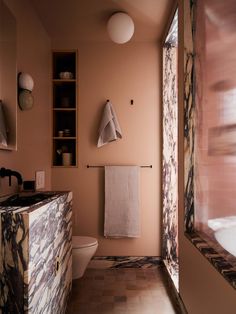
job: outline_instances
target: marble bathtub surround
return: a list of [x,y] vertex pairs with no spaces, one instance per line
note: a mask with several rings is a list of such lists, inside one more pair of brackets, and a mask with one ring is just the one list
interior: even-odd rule
[[196,247],[221,274],[236,290],[236,267],[228,261],[228,255],[226,251],[219,253],[210,242],[207,241],[201,236],[197,233],[186,233],[186,235],[189,239]]
[[46,200],[29,207],[9,209],[1,207],[0,218],[1,243],[0,250],[0,312],[11,314],[30,313],[34,314],[41,313],[64,313],[71,287],[72,275],[71,271],[72,261],[72,225],[71,220],[72,210],[72,192],[60,192]]

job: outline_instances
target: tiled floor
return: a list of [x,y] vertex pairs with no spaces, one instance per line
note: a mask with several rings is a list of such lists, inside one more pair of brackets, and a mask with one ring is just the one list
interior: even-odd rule
[[114,313],[125,314],[171,314],[178,313],[174,308],[169,298],[166,286],[166,282],[161,266],[154,268],[149,268],[145,269],[141,268],[103,269],[88,269],[82,279],[73,280],[72,293],[67,310],[67,314],[83,314],[102,313],[110,314]]

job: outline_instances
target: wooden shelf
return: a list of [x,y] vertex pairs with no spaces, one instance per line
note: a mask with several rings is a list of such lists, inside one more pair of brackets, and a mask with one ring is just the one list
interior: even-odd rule
[[[52,167],[59,168],[70,168],[77,167],[77,94],[77,50],[65,51],[53,51],[52,54],[52,117],[53,121],[52,136]],[[59,78],[60,72],[69,72],[73,73],[73,79],[63,79]],[[69,130],[71,136],[58,136],[58,131],[65,131]],[[68,154],[71,161],[72,162],[68,162]]]
[[76,140],[76,137],[70,137],[64,136],[62,137],[53,137],[53,139],[58,140]]
[[74,108],[64,108],[56,107],[52,109],[55,111],[75,111],[78,109]]
[[61,165],[55,166],[57,165],[52,165],[52,168],[76,168],[77,166],[78,165],[65,166]]
[[53,81],[55,84],[59,83],[57,84],[64,83],[72,83],[76,82],[76,79],[53,79]]

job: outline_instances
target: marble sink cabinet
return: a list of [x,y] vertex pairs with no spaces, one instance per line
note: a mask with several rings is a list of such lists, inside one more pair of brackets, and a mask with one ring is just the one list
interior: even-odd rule
[[15,314],[29,313],[36,314],[40,313],[49,314],[58,314],[65,313],[67,301],[71,287],[72,275],[72,192],[48,192],[50,196],[46,199],[33,205],[24,207],[4,207],[0,205],[0,272],[0,313]]

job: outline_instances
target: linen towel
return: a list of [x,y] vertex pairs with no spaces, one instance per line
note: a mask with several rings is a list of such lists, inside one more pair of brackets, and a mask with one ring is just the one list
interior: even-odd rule
[[113,108],[112,104],[108,101],[105,106],[99,130],[99,136],[98,140],[97,147],[100,147],[104,145],[109,143],[109,142],[117,140],[118,138],[122,138],[122,135],[120,126],[118,122],[117,117]]
[[3,107],[2,101],[0,99],[0,144],[6,147],[7,147],[7,132],[5,119]]
[[139,166],[105,166],[105,211],[104,234],[105,237],[140,237],[140,220],[139,197]]

